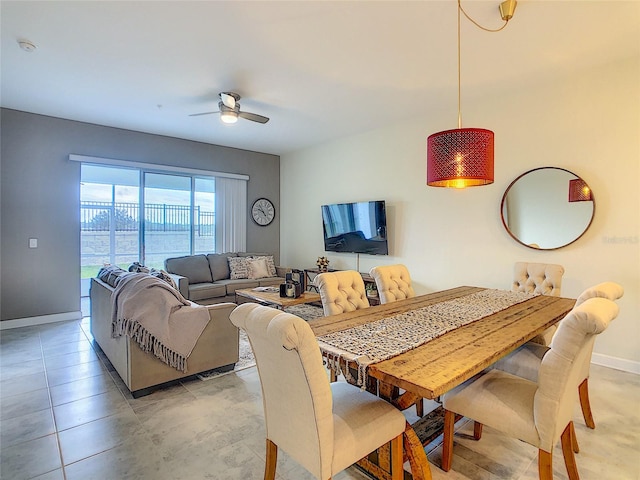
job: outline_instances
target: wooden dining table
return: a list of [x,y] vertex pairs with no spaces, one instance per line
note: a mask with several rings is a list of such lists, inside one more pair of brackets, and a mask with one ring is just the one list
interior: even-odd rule
[[[575,299],[538,295],[450,331],[410,350],[387,359],[366,365],[366,388],[389,401],[402,411],[421,398],[434,399],[475,376],[494,363],[561,320],[574,307]],[[471,295],[487,289],[478,287],[463,286],[355,311],[316,319],[309,322],[324,355],[335,360],[336,350],[321,340],[324,335],[342,331],[433,305]],[[433,428],[426,428],[430,433],[427,438],[419,438],[415,431],[425,430],[424,425],[418,425],[429,419],[432,423],[438,412],[433,412],[406,430],[404,443],[405,455],[410,462],[413,479],[431,479],[430,469],[423,445],[437,436]],[[376,479],[390,480],[389,463],[384,454],[377,453],[374,457],[364,459],[358,464]],[[357,359],[346,350],[340,357],[340,365],[346,376],[355,379],[358,366]]]

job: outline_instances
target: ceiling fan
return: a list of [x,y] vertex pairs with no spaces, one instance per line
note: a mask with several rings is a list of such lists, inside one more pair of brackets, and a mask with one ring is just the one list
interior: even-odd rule
[[241,97],[239,94],[232,92],[221,92],[219,94],[220,102],[218,103],[219,111],[199,113],[188,115],[191,116],[199,116],[220,113],[220,118],[223,123],[231,124],[237,122],[238,118],[242,118],[263,124],[268,122],[270,118],[250,112],[241,111],[239,101]]

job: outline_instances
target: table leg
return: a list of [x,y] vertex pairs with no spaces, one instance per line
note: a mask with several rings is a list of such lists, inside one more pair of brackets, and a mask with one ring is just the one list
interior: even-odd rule
[[411,467],[411,472],[413,480],[430,480],[432,479],[430,467],[423,445],[410,424],[407,422],[403,438],[404,450]]
[[[430,467],[422,442],[411,425],[407,422],[403,436],[404,453],[410,464],[411,468],[411,475],[414,480],[432,480]],[[414,402],[417,397],[406,392],[402,395],[399,395],[399,388],[386,383],[378,381],[378,395],[382,398],[388,401],[401,410],[406,408]],[[381,461],[378,466],[383,466]],[[407,401],[408,405],[404,404]]]

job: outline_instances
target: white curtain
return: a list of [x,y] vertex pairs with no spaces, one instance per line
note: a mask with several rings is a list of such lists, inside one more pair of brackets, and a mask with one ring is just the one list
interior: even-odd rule
[[247,195],[247,181],[230,178],[216,177],[215,184],[216,214],[215,226],[216,230],[216,251],[221,253],[228,252],[246,252]]

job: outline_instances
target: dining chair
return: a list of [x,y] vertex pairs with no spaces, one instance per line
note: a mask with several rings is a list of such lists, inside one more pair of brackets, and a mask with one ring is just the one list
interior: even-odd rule
[[327,272],[317,275],[314,279],[314,283],[320,294],[323,307],[324,315],[328,316],[370,307],[366,294],[364,282],[360,273],[352,270],[345,270],[343,271]]
[[[554,296],[560,296],[562,279],[565,270],[561,265],[541,263],[517,262],[514,265],[513,280],[511,290],[515,292],[523,292]],[[557,328],[554,324],[531,341],[548,346]]]
[[[532,381],[536,382],[543,356],[549,351],[549,347],[529,342],[497,362],[494,367],[498,369]],[[585,358],[580,371],[579,399],[585,423],[589,428],[594,429],[595,425],[589,399],[588,383],[593,345],[592,342],[589,355]],[[604,282],[587,289],[578,297],[574,308],[581,305],[590,298],[605,298],[611,301],[617,300],[623,296],[624,290],[622,286],[613,282]]]
[[541,360],[537,383],[500,370],[494,369],[476,379],[461,385],[443,396],[443,406],[445,410],[445,422],[442,461],[442,469],[449,472],[452,462],[455,413],[474,420],[474,439],[480,439],[483,425],[489,426],[509,436],[517,438],[538,448],[538,467],[540,480],[553,479],[552,456],[553,448],[560,439],[569,480],[579,479],[571,436],[572,418],[583,362],[589,357],[595,336],[604,331],[612,320],[618,315],[619,309],[615,303],[605,298],[591,298],[572,310],[561,322],[549,350]]
[[381,304],[392,302],[398,300],[415,297],[415,292],[412,286],[411,277],[408,269],[405,265],[399,264],[394,265],[378,266],[371,268],[369,273],[375,281]]
[[319,346],[309,324],[297,316],[258,304],[246,303],[235,308],[230,316],[232,323],[246,332],[254,354],[261,384],[266,428],[266,449],[265,480],[273,480],[275,476],[278,448],[283,450],[319,480],[326,480],[391,441],[391,470],[393,480],[403,479],[403,434],[407,424],[404,415],[389,403],[364,390],[344,382],[330,383],[324,370]]
[[[407,267],[402,264],[397,264],[393,265],[377,266],[370,269],[369,274],[375,281],[381,304],[385,304],[399,300],[415,297],[416,294],[412,286],[411,276]],[[415,402],[417,415],[421,417],[424,415],[424,400],[421,398]]]

